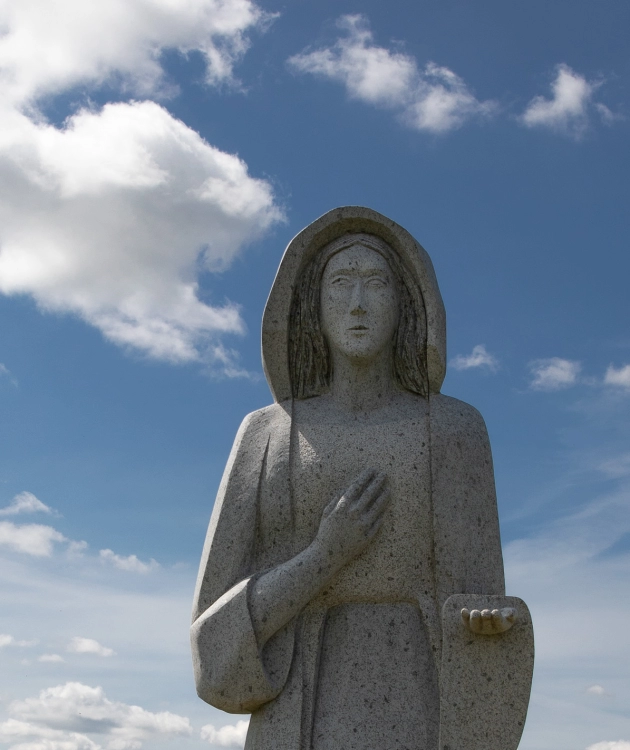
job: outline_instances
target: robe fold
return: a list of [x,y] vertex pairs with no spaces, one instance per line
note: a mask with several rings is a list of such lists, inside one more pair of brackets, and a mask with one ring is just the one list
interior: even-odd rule
[[[295,529],[295,512],[291,490],[292,402],[273,404],[246,417],[238,433],[218,493],[205,544],[197,583],[191,635],[195,676],[199,696],[212,705],[227,712],[252,714],[245,750],[311,750],[321,644],[328,611],[318,598],[260,648],[257,642],[248,604],[249,591],[255,578],[301,552]],[[415,600],[425,626],[438,680],[441,648],[440,613],[445,600],[453,594],[504,594],[503,569],[491,452],[483,418],[472,406],[437,393],[429,397],[430,506],[433,587],[415,592]]]

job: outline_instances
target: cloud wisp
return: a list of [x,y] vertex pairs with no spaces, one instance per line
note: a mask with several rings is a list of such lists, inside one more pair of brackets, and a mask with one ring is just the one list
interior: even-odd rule
[[289,58],[288,65],[295,71],[314,75],[336,81],[344,85],[349,96],[354,99],[395,111],[402,122],[413,129],[439,134],[456,129],[471,119],[489,117],[496,109],[495,102],[477,100],[462,78],[448,68],[429,61],[422,69],[412,56],[376,45],[366,17],[358,14],[342,16],[336,24],[343,33],[332,46],[303,52]]
[[530,385],[531,390],[546,391],[555,391],[570,387],[577,384],[582,367],[580,362],[570,360],[557,357],[534,360],[529,365],[532,378]]
[[14,496],[9,505],[4,508],[0,509],[0,516],[10,516],[24,513],[28,514],[42,512],[40,513],[52,514],[53,510],[38,499],[34,494],[27,491],[23,491]]
[[537,127],[546,128],[580,139],[589,127],[591,115],[595,110],[605,123],[611,123],[617,117],[603,104],[593,102],[594,94],[601,85],[603,81],[589,81],[565,64],[559,64],[556,69],[556,76],[551,85],[552,93],[551,99],[536,95],[529,103],[520,120],[526,126],[532,128]]
[[630,390],[630,364],[617,368],[612,365],[607,368],[604,379],[604,384],[607,385]]
[[17,640],[14,636],[7,634],[0,634],[0,648],[11,647],[29,647],[35,645],[37,641]]
[[113,649],[103,646],[96,640],[84,637],[74,636],[66,648],[69,653],[80,654],[91,654],[103,657],[110,657],[115,655],[116,653]]
[[151,558],[148,563],[143,562],[134,554],[127,556],[122,556],[115,553],[110,549],[104,549],[99,552],[100,561],[109,564],[120,570],[144,574],[156,570],[160,567],[159,563],[155,560]]
[[18,387],[18,382],[9,369],[2,363],[0,363],[0,380],[4,378],[10,382],[14,387]]
[[55,543],[63,543],[69,541],[66,537],[54,528],[50,526],[39,524],[30,524],[18,525],[8,521],[0,521],[0,545],[21,553],[36,557],[50,557],[53,552]]
[[482,369],[493,372],[497,371],[499,367],[499,361],[495,356],[489,353],[484,345],[480,344],[473,347],[471,354],[467,355],[458,355],[451,360],[450,366],[457,370]]

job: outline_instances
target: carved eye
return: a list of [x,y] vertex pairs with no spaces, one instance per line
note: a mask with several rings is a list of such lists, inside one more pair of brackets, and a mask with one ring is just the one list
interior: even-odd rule
[[387,286],[387,282],[385,279],[378,277],[372,277],[367,282],[367,286],[372,287],[383,287]]
[[351,283],[350,280],[345,277],[341,276],[340,277],[334,278],[331,283],[336,286],[347,286]]

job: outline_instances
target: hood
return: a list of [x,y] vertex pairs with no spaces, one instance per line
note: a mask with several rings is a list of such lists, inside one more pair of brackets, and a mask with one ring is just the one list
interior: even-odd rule
[[289,320],[293,291],[303,267],[322,248],[345,233],[366,233],[378,236],[397,252],[410,272],[414,274],[423,295],[427,322],[427,366],[430,393],[439,393],[446,371],[446,322],[444,306],[431,260],[420,244],[403,228],[380,213],[364,207],[348,206],[331,210],[306,227],[287,246],[274,281],[264,312],[262,326],[262,355],[264,371],[275,401],[280,402],[292,398],[288,359],[289,345]]

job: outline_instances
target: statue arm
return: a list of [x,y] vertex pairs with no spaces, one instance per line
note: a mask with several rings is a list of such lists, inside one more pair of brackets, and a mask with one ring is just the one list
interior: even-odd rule
[[238,433],[216,499],[203,551],[195,594],[191,635],[193,662],[197,692],[202,699],[220,709],[236,713],[252,711],[279,694],[287,677],[293,653],[293,629],[288,627],[283,634],[272,659],[266,664],[258,644],[249,609],[249,595],[256,571],[254,556],[257,518],[258,489],[269,432],[269,421],[264,410],[247,416]]
[[469,593],[503,595],[505,590],[503,565],[491,450],[485,423],[478,411],[469,405],[449,397],[439,395],[431,397],[431,430],[432,476],[435,517],[436,576],[441,607],[451,594]]

